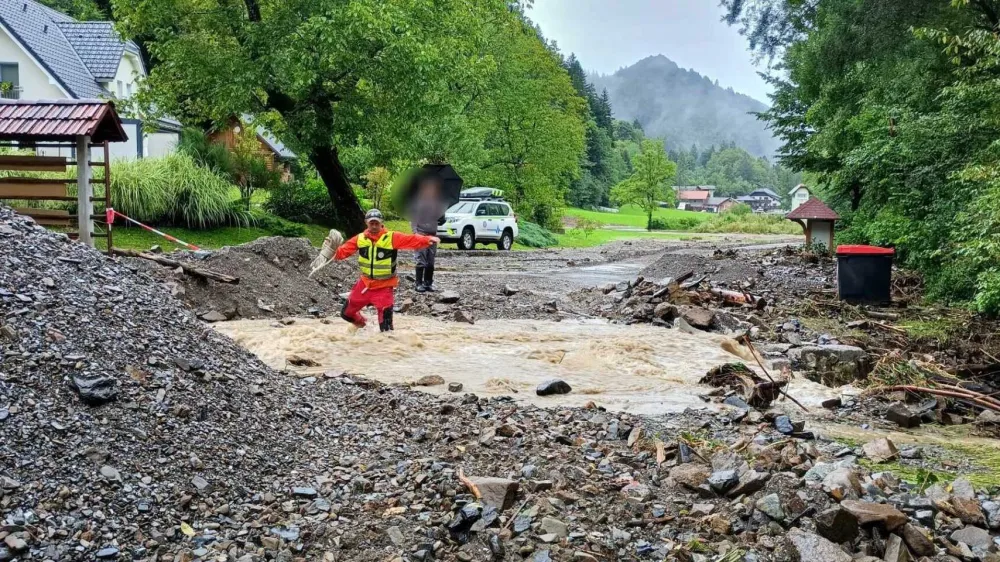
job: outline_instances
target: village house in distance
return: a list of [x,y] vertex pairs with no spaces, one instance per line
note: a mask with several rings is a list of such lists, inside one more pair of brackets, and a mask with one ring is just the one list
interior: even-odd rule
[[764,188],[756,189],[747,195],[734,197],[715,197],[716,186],[708,185],[700,185],[698,186],[672,186],[676,193],[677,209],[684,210],[714,213],[721,213],[738,204],[746,204],[756,213],[776,213],[781,211],[782,203],[782,198],[772,190]]

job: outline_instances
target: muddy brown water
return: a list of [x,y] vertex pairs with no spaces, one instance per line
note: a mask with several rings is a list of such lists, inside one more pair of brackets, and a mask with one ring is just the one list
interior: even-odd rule
[[[300,319],[288,327],[265,320],[238,321],[216,324],[216,328],[259,356],[274,369],[289,368],[303,376],[331,371],[362,374],[388,384],[410,383],[426,375],[441,375],[447,383],[460,382],[468,392],[483,396],[510,396],[522,401],[550,407],[582,406],[591,401],[611,410],[653,415],[711,407],[699,397],[712,389],[697,382],[711,367],[740,360],[722,349],[723,336],[706,333],[693,334],[651,326],[623,326],[600,321],[481,321],[473,325],[439,321],[429,317],[396,317],[397,331],[380,335],[375,326],[356,332],[338,320],[327,323],[312,319]],[[818,408],[820,402],[838,392],[801,378],[793,380],[790,392],[806,405]],[[539,398],[534,391],[539,382],[558,377],[574,387],[569,395]],[[287,359],[293,354],[320,363],[318,368],[289,367]],[[417,389],[434,394],[447,394],[447,384]]]

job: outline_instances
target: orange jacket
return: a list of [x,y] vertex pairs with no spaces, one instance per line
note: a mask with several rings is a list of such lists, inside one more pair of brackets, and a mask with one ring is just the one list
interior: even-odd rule
[[[430,247],[433,243],[429,236],[415,234],[411,235],[393,231],[392,236],[393,250],[419,250]],[[355,254],[358,249],[357,241],[359,236],[363,235],[373,242],[378,241],[387,231],[384,227],[377,235],[373,236],[366,231],[349,239],[337,249],[334,260],[343,260]],[[398,276],[389,279],[373,280],[362,274],[361,279],[367,289],[376,289],[388,287],[397,287],[399,283]]]

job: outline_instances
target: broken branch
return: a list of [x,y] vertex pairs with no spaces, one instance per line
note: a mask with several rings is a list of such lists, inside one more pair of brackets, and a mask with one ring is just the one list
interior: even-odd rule
[[239,278],[210,270],[194,267],[166,257],[148,252],[138,252],[131,250],[119,249],[115,249],[113,253],[128,257],[136,257],[144,259],[172,268],[179,268],[187,275],[229,284],[239,284]]
[[473,494],[477,501],[481,500],[482,496],[480,491],[476,485],[469,479],[465,477],[463,469],[460,467],[457,474],[459,479],[469,490]]

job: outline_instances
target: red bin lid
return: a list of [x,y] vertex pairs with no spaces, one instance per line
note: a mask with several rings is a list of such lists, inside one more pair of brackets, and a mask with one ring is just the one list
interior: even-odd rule
[[836,252],[838,256],[842,255],[873,256],[891,256],[895,254],[895,250],[892,248],[887,248],[865,245],[841,245],[837,247]]

